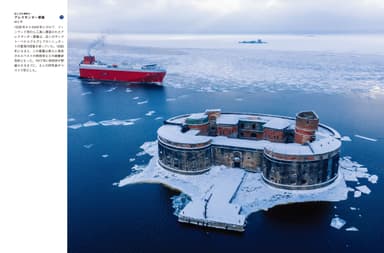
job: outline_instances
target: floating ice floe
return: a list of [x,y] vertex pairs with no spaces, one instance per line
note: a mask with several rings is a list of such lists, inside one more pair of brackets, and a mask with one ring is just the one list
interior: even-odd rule
[[94,144],[86,144],[82,146],[85,147],[83,148],[90,149],[92,147],[93,147]]
[[130,157],[129,162],[132,162],[136,160],[135,158],[131,158]]
[[141,118],[131,118],[133,119],[128,119],[124,121],[135,122],[141,120]]
[[358,209],[355,207],[350,207],[350,210],[354,211]]
[[134,122],[140,119],[129,119],[125,120],[111,119],[112,120],[107,120],[101,121],[98,123],[104,126],[118,126],[122,125],[125,126],[134,125]]
[[376,139],[367,137],[359,135],[355,135],[357,134],[353,135],[358,138],[370,141],[375,142],[378,140]]
[[151,116],[156,113],[156,112],[152,110],[150,111],[145,114],[147,116]]
[[85,92],[81,93],[82,96],[89,95],[93,93],[91,92]]
[[368,181],[372,183],[372,184],[376,184],[378,180],[378,176],[376,175],[372,175],[368,177]]
[[164,118],[160,116],[158,117],[156,117],[155,120],[162,120]]
[[137,96],[132,98],[134,99],[132,100],[138,100],[140,98]]
[[360,191],[354,191],[354,197],[357,198],[361,197],[362,192]]
[[81,128],[82,126],[82,124],[78,123],[80,124],[77,124],[69,125],[68,128],[75,129]]
[[344,230],[346,231],[351,231],[356,232],[360,230],[355,227],[349,227]]
[[128,94],[129,93],[133,91],[129,88],[125,88],[127,89],[125,90]]
[[68,118],[67,122],[68,120],[68,122],[72,122],[76,120],[75,118]]
[[102,83],[99,81],[88,81],[88,84],[91,84],[96,85]]
[[357,173],[358,172],[367,173],[368,171],[368,169],[364,167],[360,167],[356,168]]
[[99,125],[100,124],[94,121],[88,121],[85,123],[83,123],[83,126],[86,127],[90,127]]
[[122,125],[123,121],[122,120],[112,119],[110,120],[104,120],[99,122],[101,125],[106,126],[110,126],[114,125],[114,126],[118,125]]
[[346,172],[342,175],[344,176],[344,180],[347,181],[358,182],[358,180],[354,172]]
[[176,101],[176,98],[167,98],[166,101],[169,102]]
[[92,117],[96,115],[95,113],[91,113],[87,115],[90,117]]
[[148,100],[144,100],[144,101],[137,102],[138,105],[144,104],[148,103]]
[[335,228],[338,229],[342,228],[346,223],[347,222],[343,219],[339,217],[336,217],[332,219],[331,222],[330,226]]
[[340,138],[341,141],[345,141],[349,142],[352,141],[350,137],[348,136],[344,136]]
[[343,168],[343,175],[345,180],[348,181],[358,182],[358,178],[367,178],[367,179],[371,176],[368,172],[368,169],[364,167],[363,168],[361,164],[354,162],[353,162],[347,157],[342,157],[344,158],[340,158],[339,163],[341,168]]
[[352,189],[354,188],[348,187],[347,188],[349,192],[354,192],[356,190]]
[[365,194],[370,194],[371,192],[371,190],[365,185],[361,185],[363,186],[359,186],[355,187],[357,190]]
[[114,91],[117,87],[113,87],[109,89],[104,92],[110,92]]
[[106,158],[110,156],[107,154],[102,154],[104,155],[100,155],[104,158]]

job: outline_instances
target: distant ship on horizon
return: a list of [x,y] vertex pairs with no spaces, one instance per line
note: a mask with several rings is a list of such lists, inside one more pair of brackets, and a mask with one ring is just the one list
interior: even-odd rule
[[88,55],[83,58],[79,65],[80,78],[105,81],[113,81],[135,83],[153,83],[162,84],[164,78],[166,74],[166,70],[160,67],[156,64],[150,64],[141,66],[136,68],[132,67],[120,66],[116,64],[108,64],[96,61],[95,56]]
[[262,39],[256,39],[258,40],[254,40],[244,41],[246,40],[242,41],[239,41],[239,43],[244,44],[266,44],[267,42],[260,40]]

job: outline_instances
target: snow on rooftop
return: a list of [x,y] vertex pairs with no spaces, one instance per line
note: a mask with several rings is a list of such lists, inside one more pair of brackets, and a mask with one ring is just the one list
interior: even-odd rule
[[265,146],[269,144],[270,142],[265,140],[261,140],[257,141],[254,140],[244,139],[230,138],[223,136],[219,136],[212,138],[212,144],[220,146],[226,146],[243,148],[256,149],[263,150]]
[[304,145],[295,143],[273,143],[269,142],[266,146],[267,149],[280,154],[296,155],[296,154],[300,155],[304,155],[323,154],[337,150],[341,145],[340,141],[330,136],[330,137],[320,139],[309,143]]
[[192,113],[194,114],[190,114],[188,117],[188,119],[192,119],[196,120],[203,119],[207,117],[207,115],[203,113]]
[[257,116],[242,116],[238,119],[242,121],[255,122],[264,122],[264,123],[268,121],[270,119],[265,118],[267,117]]
[[[224,136],[211,137],[205,136],[212,140],[212,144],[216,145],[257,149],[261,150],[266,148],[276,153],[295,155],[305,155],[322,154],[330,152],[340,148],[341,142],[338,138],[340,137],[337,131],[327,126],[320,124],[318,130],[316,133],[316,140],[308,144],[303,145],[295,143],[276,143],[264,140],[254,140],[223,137]],[[295,125],[293,119],[279,117],[279,116],[268,115],[224,113],[219,116],[216,121],[218,125],[234,125],[238,124],[239,120],[263,122],[268,122],[263,126],[278,129],[290,128]],[[166,130],[167,126],[157,133],[171,141],[180,142],[186,144],[190,141],[190,144],[201,143],[201,138],[204,136],[189,133],[189,131],[182,133],[179,129],[177,133],[171,133],[175,127],[172,127]],[[167,121],[179,124],[183,124],[186,118],[195,117],[199,119],[207,116],[203,113],[195,113],[197,114],[186,115],[172,118]],[[166,137],[159,133],[165,133],[167,137]],[[191,135],[188,137],[183,137],[183,135]],[[200,138],[195,140],[194,138]]]
[[168,140],[171,141],[183,144],[194,144],[205,143],[210,142],[211,138],[207,136],[201,136],[195,135],[200,131],[196,130],[192,130],[186,131],[190,133],[186,134],[181,132],[181,127],[176,125],[163,125],[163,126],[159,128],[157,132],[159,136]]
[[325,138],[312,142],[309,144],[314,152],[314,153],[319,154],[330,152],[331,150],[335,150],[341,147],[341,141],[330,136],[330,137]]
[[[217,166],[213,167],[207,172],[197,175],[185,175],[179,174],[163,169],[157,162],[157,141],[144,143],[141,148],[153,157],[147,166],[134,166],[135,170],[134,173],[114,184],[121,187],[129,184],[142,183],[159,183],[181,191],[190,197],[191,201],[184,206],[180,206],[181,211],[177,213],[179,217],[194,219],[206,222],[222,222],[231,225],[245,226],[246,217],[255,212],[262,210],[266,210],[275,206],[291,203],[321,201],[339,201],[347,199],[349,190],[344,179],[346,174],[355,173],[360,173],[357,169],[363,166],[353,161],[348,157],[340,158],[339,177],[331,184],[322,188],[310,190],[288,190],[275,188],[265,183],[262,178],[261,173],[252,173],[240,169],[228,168],[224,166]],[[335,216],[330,225],[338,229],[345,225],[345,220]],[[368,193],[368,186],[361,186],[354,192],[361,195],[361,191]]]
[[206,113],[215,112],[221,112],[221,109],[206,109],[205,111]]
[[236,125],[238,123],[239,119],[239,115],[233,114],[221,114],[220,117],[217,118],[216,122],[219,126],[220,124],[224,125]]
[[263,150],[265,148],[276,153],[292,155],[305,155],[322,154],[330,152],[340,148],[341,144],[341,141],[330,136],[320,138],[316,141],[312,142],[308,145],[304,145],[295,143],[276,143],[265,140],[256,140],[233,138],[222,136],[217,136],[215,137],[198,135],[199,131],[197,130],[190,130],[184,133],[181,132],[181,127],[173,125],[164,125],[158,129],[158,135],[170,141],[183,144],[190,144],[205,143],[211,140],[213,145],[234,147]]
[[282,130],[288,127],[292,124],[294,124],[295,123],[291,120],[286,119],[282,118],[275,118],[273,119],[272,119],[265,124],[264,125],[263,127],[265,128],[269,128]]

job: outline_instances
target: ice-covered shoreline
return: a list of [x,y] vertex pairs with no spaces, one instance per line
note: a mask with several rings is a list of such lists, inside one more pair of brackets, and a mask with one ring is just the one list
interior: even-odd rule
[[[153,156],[147,166],[135,167],[135,172],[114,184],[120,187],[131,184],[142,183],[158,183],[180,191],[191,199],[187,203],[180,201],[184,206],[179,207],[177,214],[179,221],[202,225],[243,231],[246,223],[246,219],[250,214],[262,210],[267,210],[275,206],[293,203],[322,201],[335,202],[348,199],[348,191],[354,191],[354,195],[361,193],[370,194],[368,186],[360,186],[353,189],[347,186],[346,181],[355,181],[359,178],[374,178],[377,182],[377,176],[368,174],[368,170],[348,157],[341,158],[338,178],[331,184],[322,188],[310,190],[287,190],[274,188],[263,181],[261,173],[248,172],[242,169],[230,168],[223,166],[214,166],[207,172],[197,175],[182,175],[163,169],[157,162],[157,141],[144,143],[141,147],[144,151],[139,153],[146,153]],[[174,200],[179,201],[176,196]]]

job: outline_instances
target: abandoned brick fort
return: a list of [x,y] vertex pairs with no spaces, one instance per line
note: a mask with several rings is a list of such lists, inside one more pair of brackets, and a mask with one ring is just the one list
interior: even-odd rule
[[295,118],[263,114],[245,113],[224,113],[219,109],[211,109],[204,112],[178,116],[172,118],[165,121],[163,126],[158,129],[158,147],[159,163],[163,168],[177,173],[190,174],[196,174],[208,171],[211,166],[224,165],[228,167],[239,168],[258,173],[262,173],[262,177],[265,182],[275,187],[296,190],[303,190],[323,187],[333,182],[338,177],[338,166],[341,143],[339,133],[330,127],[319,123],[319,118],[315,112],[311,111],[298,112]]

